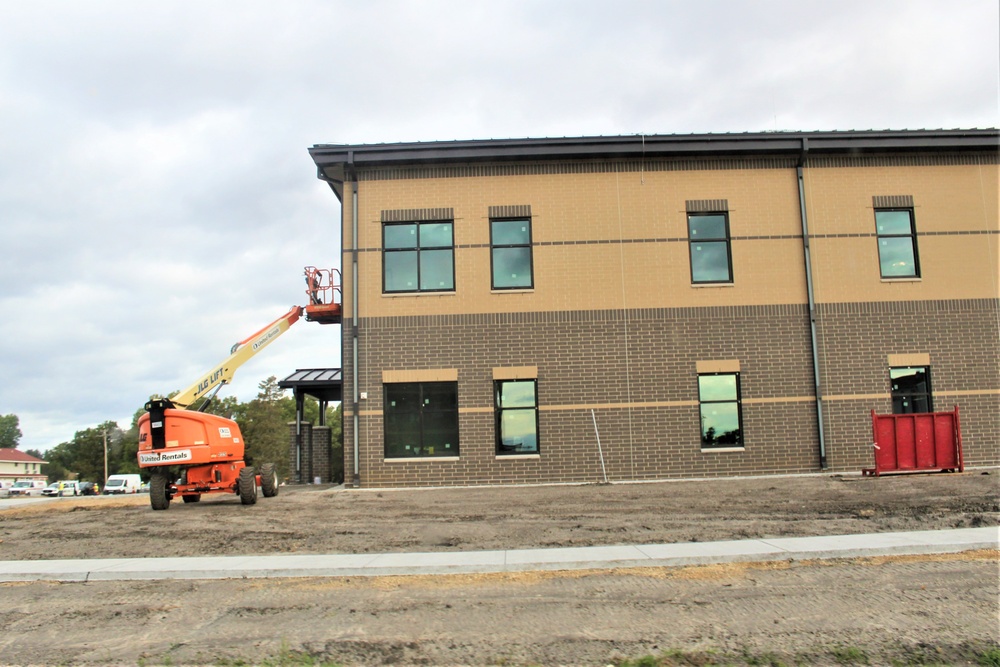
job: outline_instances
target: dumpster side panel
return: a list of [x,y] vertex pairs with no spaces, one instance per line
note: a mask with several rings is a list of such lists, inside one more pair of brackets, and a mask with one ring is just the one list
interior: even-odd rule
[[897,469],[902,470],[912,470],[917,468],[916,445],[916,441],[914,425],[914,421],[910,415],[896,417],[896,425],[895,444],[897,465]]
[[935,426],[935,419],[933,414],[921,414],[913,416],[915,435],[915,453],[916,463],[914,467],[924,469],[936,467]]
[[958,445],[955,439],[956,427],[955,419],[953,413],[940,413],[935,415],[935,466],[944,469],[960,467],[957,455]]
[[876,466],[876,472],[891,471],[898,469],[896,457],[896,446],[895,419],[878,416],[876,420],[876,448],[875,452]]

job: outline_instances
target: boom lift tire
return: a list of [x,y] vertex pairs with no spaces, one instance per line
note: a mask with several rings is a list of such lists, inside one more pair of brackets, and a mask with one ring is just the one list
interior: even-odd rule
[[167,476],[161,473],[156,473],[151,476],[150,483],[150,496],[151,506],[153,510],[168,510],[171,498],[168,489],[169,480]]
[[182,499],[184,503],[194,503],[199,502],[201,498],[201,494],[191,494],[187,495],[182,495]]
[[256,476],[253,468],[249,466],[245,466],[239,470],[238,489],[242,505],[252,505],[256,503],[257,497]]
[[261,489],[265,498],[269,498],[278,495],[278,480],[275,465],[271,463],[262,464],[260,471]]

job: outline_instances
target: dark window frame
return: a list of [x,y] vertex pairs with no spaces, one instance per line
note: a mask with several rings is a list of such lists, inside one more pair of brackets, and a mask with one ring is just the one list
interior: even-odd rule
[[[734,284],[734,274],[732,256],[732,242],[729,213],[728,209],[716,211],[687,211],[687,226],[689,246],[689,266],[692,285],[713,284]],[[722,243],[725,242],[728,271],[728,280],[700,280],[695,277],[694,247],[695,243]],[[725,239],[717,238],[703,240],[693,238],[691,227],[692,218],[705,217],[723,216],[725,228]]]
[[[460,418],[458,406],[458,381],[427,381],[425,382],[403,382],[383,383],[383,460],[409,459],[414,458],[431,460],[448,457],[460,457]],[[405,454],[390,454],[389,449],[390,430],[388,426],[390,405],[390,388],[419,387],[420,397],[418,401],[419,415],[418,419],[420,435],[419,451]],[[433,445],[427,444],[425,437],[424,417],[425,413],[444,414],[451,411],[429,409],[425,411],[424,391],[430,385],[439,386],[448,385],[454,389],[454,438],[455,442],[453,450],[441,450],[445,453],[428,454],[423,452]]]
[[[741,380],[741,373],[736,371],[725,371],[727,372],[701,373],[697,374],[698,380],[699,438],[702,449],[745,448],[744,425]],[[736,404],[738,434],[736,443],[726,442],[713,442],[705,440],[705,433],[703,411],[704,406],[718,404]],[[700,378],[711,376],[735,376],[736,399],[718,400],[706,400],[702,399]]]
[[[917,412],[911,408],[915,405],[914,398],[923,398],[926,402],[927,408],[926,412],[933,412],[933,390],[930,365],[922,365],[918,366],[910,365],[908,366],[894,366],[889,369],[890,394],[893,414],[912,414]],[[922,370],[924,374],[924,381],[926,385],[926,391],[896,391],[894,385],[896,378],[892,377],[894,371],[907,371],[909,370]]]
[[[880,277],[887,280],[896,279],[907,279],[920,278],[921,276],[916,227],[913,207],[875,207],[874,212],[876,231],[877,247],[879,259]],[[882,239],[898,239],[907,237],[910,241],[913,257],[913,273],[906,275],[887,275],[883,272],[882,251]],[[883,212],[905,212],[909,215],[910,229],[909,234],[883,234],[878,231],[879,214]]]
[[[382,222],[382,294],[446,293],[456,291],[455,228],[453,219],[444,219],[440,220],[418,220]],[[451,287],[443,289],[421,289],[421,267],[420,254],[424,251],[440,251],[448,249],[451,253]],[[416,284],[415,289],[400,289],[388,290],[386,284],[386,255],[404,252],[416,252]],[[416,245],[411,248],[386,248],[386,228],[409,225],[416,225],[417,235]],[[451,246],[421,246],[420,239],[421,234],[420,227],[426,225],[440,225],[445,224],[451,225]]]
[[[532,218],[528,216],[515,216],[511,217],[495,217],[489,219],[490,229],[490,260],[491,290],[505,290],[534,289],[533,250],[533,231]],[[497,286],[495,278],[495,255],[497,249],[509,249],[511,248],[527,248],[529,256],[529,262],[530,280],[529,285],[505,286]],[[494,222],[515,222],[524,221],[528,226],[528,243],[508,244],[497,244],[494,240]]]
[[[494,380],[495,418],[495,455],[500,456],[537,455],[541,453],[539,414],[538,387],[537,379],[516,379]],[[535,447],[533,451],[522,451],[507,449],[502,440],[502,420],[504,412],[525,412],[530,410],[534,413],[535,433]],[[502,385],[506,383],[527,383],[528,381],[534,385],[534,405],[530,407],[523,406],[511,407],[501,407]]]

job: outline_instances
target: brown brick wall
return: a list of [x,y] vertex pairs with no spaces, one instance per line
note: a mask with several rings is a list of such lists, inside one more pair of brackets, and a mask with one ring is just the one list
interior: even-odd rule
[[890,303],[823,304],[819,306],[819,343],[825,410],[825,434],[833,445],[828,453],[830,466],[839,469],[854,469],[872,463],[870,410],[891,413],[888,355],[893,354],[929,354],[934,408],[944,411],[960,406],[964,450],[966,465],[995,465],[1000,463],[1000,322],[997,299]]
[[[596,417],[609,481],[678,477],[805,472],[820,470],[808,322],[804,306],[789,306],[643,310],[634,312],[596,311],[569,313],[381,318],[361,321],[361,390],[369,393],[361,405],[361,478],[363,486],[447,485],[600,481],[603,477],[591,409]],[[888,354],[930,353],[935,406],[943,411],[960,404],[966,465],[999,464],[1000,360],[997,345],[997,302],[969,301],[931,304],[841,304],[820,309],[820,337],[825,409],[826,452],[830,470],[857,471],[871,464],[870,410],[889,412]],[[382,370],[458,368],[460,415],[460,460],[385,462],[382,455]],[[541,454],[537,459],[497,459],[494,453],[492,371],[494,367],[537,366]],[[699,443],[696,361],[734,359],[740,362],[745,449],[741,452],[702,452]],[[345,470],[353,470],[350,414],[345,417]]]
[[[334,465],[331,459],[332,453],[332,432],[329,426],[314,426],[309,422],[302,422],[301,427],[301,455],[297,450],[296,424],[292,421],[289,425],[289,481],[293,483],[312,484],[318,476],[321,483],[335,482],[334,475]],[[297,471],[297,465],[302,466]]]
[[326,426],[316,426],[312,428],[312,457],[311,457],[313,477],[310,481],[319,478],[321,483],[329,483],[333,481],[332,477],[331,460],[331,437],[332,433],[330,427]]
[[[369,394],[361,406],[362,423],[361,474],[363,486],[597,481],[602,475],[591,409],[597,418],[609,481],[634,480],[677,476],[809,471],[818,468],[814,403],[809,400],[812,384],[807,315],[803,306],[715,309],[666,309],[631,312],[597,311],[572,313],[361,319],[361,389]],[[460,461],[385,462],[382,456],[382,370],[458,368],[460,413]],[[537,365],[541,454],[539,459],[497,459],[494,453],[492,368]],[[744,452],[704,452],[700,451],[696,361],[740,359],[747,445]],[[353,455],[348,415],[345,442],[345,465],[350,469]]]

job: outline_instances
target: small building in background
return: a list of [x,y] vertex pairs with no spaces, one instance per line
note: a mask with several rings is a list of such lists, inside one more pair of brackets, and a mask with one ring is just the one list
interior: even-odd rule
[[0,483],[11,483],[22,480],[37,481],[44,481],[48,478],[42,473],[41,467],[48,462],[14,448],[0,448]]

